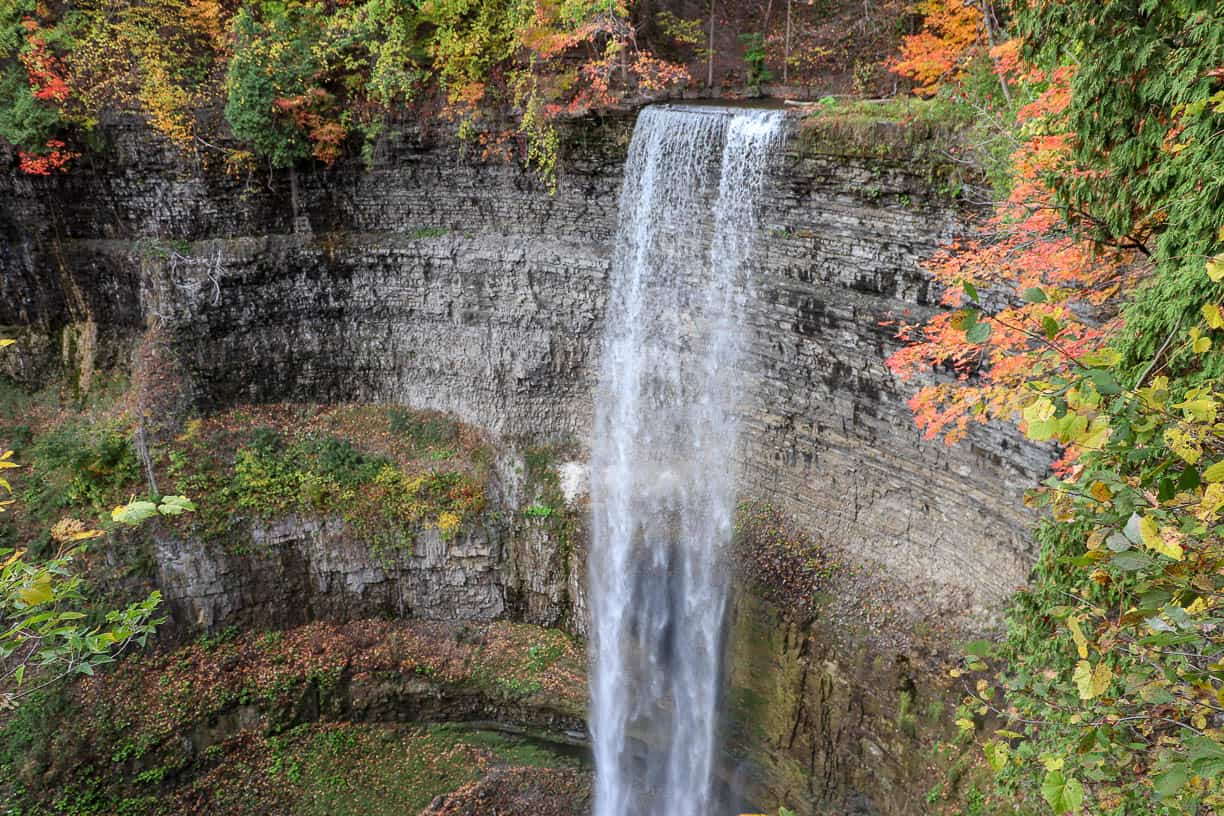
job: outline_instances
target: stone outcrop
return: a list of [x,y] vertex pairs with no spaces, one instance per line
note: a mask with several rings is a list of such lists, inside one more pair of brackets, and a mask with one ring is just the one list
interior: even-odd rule
[[[153,322],[164,328],[187,370],[194,399],[202,408],[244,401],[391,401],[444,410],[503,435],[584,441],[587,433],[623,158],[632,119],[577,122],[566,134],[560,182],[555,196],[519,163],[474,160],[446,135],[407,130],[380,141],[370,168],[350,160],[333,167],[235,177],[183,161],[130,121],[110,126],[111,150],[64,177],[0,176],[0,324],[22,326],[58,355],[63,332],[89,326],[97,365],[124,359],[123,344]],[[917,318],[932,308],[933,292],[917,264],[964,219],[950,192],[952,168],[929,146],[938,133],[874,124],[854,137],[817,127],[791,138],[763,203],[770,226],[753,260],[754,301],[744,316],[753,334],[742,468],[746,489],[773,497],[831,542],[884,565],[890,574],[925,592],[924,601],[979,620],[1024,580],[1032,557],[1018,498],[1046,462],[1043,452],[1002,433],[982,432],[955,449],[920,439],[904,402],[907,392],[883,366],[894,342],[882,322],[906,312]],[[46,370],[32,352],[8,365],[15,373]]]
[[[25,350],[3,362],[10,376],[33,381],[66,364],[85,388],[88,370],[126,363],[138,338],[155,326],[172,351],[191,401],[202,410],[257,401],[385,401],[447,411],[516,445],[540,440],[586,446],[622,172],[633,117],[577,121],[567,128],[556,195],[519,163],[477,160],[447,135],[408,128],[380,140],[371,162],[236,176],[180,158],[131,120],[108,123],[109,147],[67,175],[42,178],[0,173],[0,326],[19,326]],[[767,225],[752,260],[753,297],[742,318],[751,329],[740,465],[744,492],[764,496],[801,520],[824,545],[876,567],[899,592],[893,601],[975,630],[988,624],[1009,592],[1024,583],[1033,554],[1019,497],[1046,465],[1049,454],[1000,431],[981,429],[956,448],[920,439],[905,403],[908,391],[883,365],[895,342],[884,320],[929,315],[937,296],[918,262],[965,223],[953,167],[934,147],[940,134],[918,127],[869,123],[851,130],[796,125],[763,201]],[[260,531],[260,554],[236,556],[187,541],[161,540],[155,554],[161,581],[184,619],[212,626],[247,622],[261,608],[286,610],[284,623],[329,616],[509,617],[582,630],[582,540],[544,523],[511,531],[475,530],[382,563],[333,520],[286,519]],[[732,688],[774,697],[748,753],[764,778],[762,800],[815,812],[907,813],[920,795],[921,773],[895,759],[909,744],[897,737],[896,688],[878,695],[868,683],[871,663],[860,651],[836,656],[826,629],[779,623],[766,638],[746,623],[772,613],[739,605],[731,647],[748,637],[759,654],[743,665],[778,676],[751,682],[733,672]],[[508,487],[504,507],[522,509],[529,501]],[[866,792],[891,784],[894,796]]]
[[727,657],[730,718],[729,747],[754,808],[771,813],[784,806],[796,812],[858,816],[924,813],[922,799],[949,762],[933,749],[943,739],[956,759],[952,721],[957,694],[907,650],[874,648],[869,639],[849,637],[836,618],[805,625],[789,618],[777,607],[748,592],[738,592],[730,613],[731,650]]

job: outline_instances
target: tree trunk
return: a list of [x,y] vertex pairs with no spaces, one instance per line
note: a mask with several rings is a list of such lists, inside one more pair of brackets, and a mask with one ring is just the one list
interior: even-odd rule
[[710,25],[709,29],[707,87],[713,88],[714,82],[714,57],[715,53],[714,48],[715,20],[715,1],[711,0],[710,5]]
[[789,56],[791,36],[791,0],[787,0],[786,7],[786,16],[784,42],[783,84],[788,85],[789,60]]
[[[992,20],[992,13],[989,0],[981,0],[981,4],[983,15],[983,22],[989,48],[993,50],[995,44]],[[998,69],[997,63],[992,54],[990,58],[996,74],[999,80],[1002,92],[1005,99],[1009,106],[1011,105],[1011,98],[1006,79]]]

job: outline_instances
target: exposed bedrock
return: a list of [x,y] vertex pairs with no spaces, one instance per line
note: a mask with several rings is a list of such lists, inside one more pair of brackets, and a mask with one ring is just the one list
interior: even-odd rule
[[[369,169],[354,160],[326,169],[234,177],[184,162],[133,123],[116,123],[107,155],[64,176],[33,178],[13,171],[0,177],[0,324],[28,326],[51,345],[104,366],[150,323],[163,325],[185,364],[194,398],[204,408],[246,401],[392,401],[448,411],[502,435],[583,440],[587,433],[623,158],[632,121],[625,117],[578,122],[567,132],[561,177],[555,196],[518,163],[467,158],[451,139],[411,131],[380,141]],[[791,138],[764,201],[767,230],[753,259],[756,296],[743,318],[753,327],[742,473],[746,489],[773,497],[829,542],[884,564],[891,575],[928,594],[923,603],[978,615],[1023,582],[1031,557],[1018,497],[1046,461],[1041,452],[1004,433],[982,432],[956,448],[920,439],[904,401],[907,393],[883,365],[894,343],[884,320],[927,313],[934,295],[917,262],[957,230],[964,217],[948,191],[952,171],[926,141],[938,136],[921,128],[876,125],[850,136],[821,129]],[[35,354],[9,366],[33,375]],[[71,323],[76,343],[63,343],[60,334]]]
[[[64,365],[85,388],[93,370],[127,363],[150,327],[166,340],[187,399],[203,411],[245,402],[393,402],[446,411],[503,439],[509,451],[520,441],[587,444],[622,170],[633,117],[617,116],[567,125],[556,194],[518,163],[474,158],[449,136],[408,129],[379,141],[369,166],[349,159],[332,167],[227,175],[216,158],[209,167],[181,159],[131,120],[106,125],[110,146],[66,175],[39,178],[0,172],[0,327],[15,327],[28,341],[2,364],[18,380],[33,381]],[[766,497],[802,522],[822,544],[875,566],[902,609],[981,630],[1026,577],[1033,556],[1020,496],[1047,464],[1048,453],[999,430],[977,429],[958,447],[921,439],[905,402],[911,387],[895,381],[883,362],[896,345],[886,321],[929,315],[938,297],[918,262],[964,226],[966,213],[954,196],[956,169],[937,148],[940,135],[920,125],[873,124],[802,130],[796,122],[763,201],[765,230],[751,260],[754,295],[741,318],[750,326],[740,470],[743,493]],[[180,617],[204,626],[407,614],[437,618],[513,618],[582,630],[581,540],[566,545],[530,528],[470,530],[451,542],[419,542],[412,554],[381,561],[333,521],[288,518],[259,532],[267,544],[249,558],[186,541],[160,542],[155,553],[159,576]],[[906,684],[870,688],[871,662],[813,628],[773,627],[776,644],[747,624],[768,613],[738,601],[730,651],[774,686],[749,689],[769,698],[750,757],[763,775],[758,800],[803,812],[921,813],[922,768],[888,758],[918,745],[896,736],[899,694],[922,698]],[[498,506],[520,511],[533,497],[505,494]],[[867,797],[871,785],[896,785],[897,793]]]

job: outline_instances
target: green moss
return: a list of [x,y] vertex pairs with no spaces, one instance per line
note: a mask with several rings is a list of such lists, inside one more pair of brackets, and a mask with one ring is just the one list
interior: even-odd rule
[[233,550],[247,545],[246,535],[235,529],[235,519],[269,519],[292,513],[342,517],[379,556],[411,551],[419,531],[434,527],[447,539],[482,515],[486,506],[482,470],[468,464],[460,425],[452,419],[438,414],[356,406],[300,416],[284,416],[291,409],[281,406],[252,417],[233,412],[193,423],[160,457],[174,490],[203,498],[198,516],[180,521],[205,538],[224,541]]
[[[885,163],[906,165],[908,170],[920,172],[929,179],[932,191],[954,198],[967,181],[978,181],[979,172],[970,171],[970,178],[964,180],[965,167],[949,159],[949,155],[964,151],[965,134],[971,123],[963,108],[943,101],[900,98],[885,100],[836,100],[829,97],[830,102],[814,105],[802,118],[798,135],[798,153],[803,157],[826,155],[860,158]],[[902,206],[913,206],[908,199]]]
[[[0,733],[0,798],[22,804],[23,813],[57,812],[51,789],[69,814],[113,813],[127,800],[138,801],[155,788],[160,807],[144,813],[186,813],[185,803],[203,795],[214,813],[415,813],[435,796],[473,779],[494,764],[558,767],[579,765],[576,758],[537,739],[440,728],[326,724],[318,720],[344,718],[351,682],[418,684],[412,675],[429,680],[441,695],[468,699],[476,688],[498,703],[509,701],[576,718],[584,712],[584,656],[567,634],[535,627],[501,623],[454,630],[437,624],[366,621],[339,627],[316,624],[289,631],[258,634],[226,631],[169,654],[141,656],[121,662],[112,673],[80,683],[70,695],[45,695],[24,706]],[[209,747],[196,753],[183,752],[183,735]]]

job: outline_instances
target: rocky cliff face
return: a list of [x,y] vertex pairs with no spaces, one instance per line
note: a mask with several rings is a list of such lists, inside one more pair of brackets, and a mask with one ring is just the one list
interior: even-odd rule
[[[85,388],[95,367],[126,364],[150,327],[165,339],[186,400],[205,410],[246,401],[387,401],[447,411],[514,444],[543,441],[587,444],[622,169],[633,117],[575,122],[565,133],[561,176],[554,196],[519,163],[478,160],[446,136],[409,129],[381,140],[368,167],[353,159],[332,167],[240,175],[181,159],[133,122],[108,125],[109,147],[68,175],[42,178],[0,173],[0,325],[19,327],[25,351],[5,361],[9,375],[31,381],[64,364]],[[963,225],[952,166],[941,159],[929,127],[880,124],[838,128],[796,124],[763,201],[768,228],[752,259],[755,296],[742,317],[751,328],[740,469],[744,492],[764,496],[801,520],[824,545],[878,568],[901,608],[980,629],[1025,577],[1032,559],[1019,496],[1048,462],[1046,454],[1005,434],[984,430],[954,449],[922,440],[884,360],[895,346],[884,320],[927,314],[936,298],[918,262]],[[409,614],[435,618],[513,618],[582,630],[581,539],[563,545],[548,530],[480,531],[385,562],[372,557],[334,521],[288,519],[255,532],[266,539],[258,557],[241,557],[184,541],[160,541],[156,554],[158,576],[182,619],[204,625]],[[895,732],[896,724],[841,712],[896,710],[898,689],[868,690],[863,660],[847,654],[840,668],[829,639],[788,623],[770,630],[781,640],[742,666],[784,669],[767,689],[741,677],[732,684],[774,698],[761,724],[762,799],[818,813],[865,802],[864,812],[904,813],[921,796],[922,769],[878,756],[909,744],[863,735]],[[766,614],[740,601],[731,637],[763,644],[751,622]],[[899,785],[900,794],[868,801],[862,790],[876,784]],[[519,509],[530,499],[507,497],[504,506]]]
[[[80,368],[113,362],[150,323],[163,326],[183,364],[195,402],[207,408],[242,401],[391,401],[444,410],[503,435],[583,441],[587,432],[622,164],[631,118],[579,122],[567,132],[562,173],[555,196],[518,163],[476,160],[445,136],[407,130],[378,144],[370,168],[353,161],[332,168],[236,177],[178,159],[133,123],[116,124],[106,156],[65,176],[34,178],[11,172],[1,177],[0,324],[26,326],[55,353],[71,347]],[[755,300],[745,317],[753,332],[742,473],[747,490],[774,497],[829,542],[880,563],[932,603],[958,613],[984,613],[1024,580],[1030,558],[1017,497],[1045,463],[1041,453],[1001,434],[983,433],[956,449],[920,440],[904,403],[906,393],[883,367],[893,342],[882,320],[929,309],[933,294],[917,263],[960,225],[963,216],[949,193],[950,175],[921,127],[861,126],[852,133],[797,126],[764,202],[770,227],[754,259]],[[39,358],[29,353],[13,367],[33,375]]]

